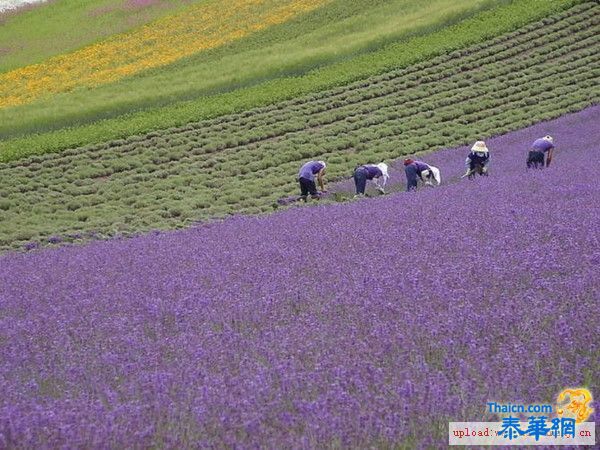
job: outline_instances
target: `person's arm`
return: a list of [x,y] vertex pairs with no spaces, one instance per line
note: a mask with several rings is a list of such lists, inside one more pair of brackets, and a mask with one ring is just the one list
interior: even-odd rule
[[318,184],[322,192],[325,192],[325,188],[324,179],[325,169],[323,169],[318,173],[317,178]]
[[482,167],[482,171],[484,174],[487,173],[490,160],[490,156],[489,153],[483,163]]
[[469,176],[471,173],[470,166],[471,160],[470,153],[467,157],[465,161],[466,171],[461,177],[462,178]]
[[548,151],[547,157],[546,160],[546,167],[550,167],[549,166],[552,160],[553,152],[553,148],[550,148]]
[[380,177],[376,177],[378,178],[373,178],[373,180],[372,180],[376,187],[380,192],[385,193],[384,188],[386,181],[385,177],[383,181],[383,182],[380,183]]

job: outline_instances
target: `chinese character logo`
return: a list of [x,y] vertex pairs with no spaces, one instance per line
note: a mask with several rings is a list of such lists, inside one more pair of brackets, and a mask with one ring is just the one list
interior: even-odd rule
[[526,433],[520,428],[520,424],[519,419],[515,417],[510,416],[502,419],[502,428],[499,434],[504,437],[510,440],[515,439]]
[[593,400],[592,396],[589,390],[582,388],[576,389],[565,389],[558,395],[557,402],[557,414],[560,418],[564,415],[574,417],[577,423],[584,422],[594,411],[589,405]]

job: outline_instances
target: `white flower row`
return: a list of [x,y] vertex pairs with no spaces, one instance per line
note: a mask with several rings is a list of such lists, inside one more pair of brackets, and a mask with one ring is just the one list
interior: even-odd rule
[[42,3],[48,0],[0,0],[0,13],[23,6],[29,4]]

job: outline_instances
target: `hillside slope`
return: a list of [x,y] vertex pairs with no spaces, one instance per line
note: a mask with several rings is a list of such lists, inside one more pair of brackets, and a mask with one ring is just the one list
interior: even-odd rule
[[[600,106],[491,140],[493,163],[491,177],[353,203],[293,209],[266,217],[239,217],[183,231],[0,257],[0,340],[3,363],[0,367],[0,433],[2,445],[39,448],[112,446],[129,447],[254,447],[287,448],[337,446],[346,448],[446,446],[448,421],[498,420],[482,413],[491,398],[526,403],[552,403],[564,386],[585,386],[598,393],[600,315],[598,305],[600,195],[598,158]],[[560,149],[550,169],[526,172],[524,147],[535,137],[551,133]],[[451,177],[463,172],[464,148],[430,156]]]
[[302,161],[313,158],[327,159],[331,179],[349,177],[354,164],[394,159],[411,153],[469,143],[595,104],[600,100],[600,15],[597,3],[588,2],[494,40],[335,89],[241,113],[130,138],[0,164],[3,228],[0,232],[0,249],[17,248],[29,241],[68,240],[94,235],[112,235],[188,225],[192,222],[238,212],[253,213],[271,211],[277,199],[296,191],[295,175]]
[[122,33],[177,11],[186,6],[203,0],[64,0],[56,1],[38,0],[26,1],[16,0],[13,5],[26,5],[22,8],[3,10],[0,5],[0,74],[16,68],[41,62],[51,57],[75,50],[103,39],[114,34]]
[[[349,3],[342,0],[231,0],[227,2],[204,0],[137,28],[53,57],[36,64],[0,73],[0,138],[81,125],[105,118],[200,97],[305,72],[412,35],[424,35],[481,11],[502,4],[503,0],[434,0],[425,3],[412,0],[360,0]],[[101,13],[93,22],[106,20]],[[5,45],[0,34],[0,48]]]

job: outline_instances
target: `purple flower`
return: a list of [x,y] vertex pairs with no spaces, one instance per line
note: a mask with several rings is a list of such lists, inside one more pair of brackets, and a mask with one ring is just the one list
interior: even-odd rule
[[[447,421],[484,421],[486,401],[552,403],[563,387],[584,386],[598,393],[598,291],[597,261],[600,188],[596,178],[600,162],[589,153],[598,146],[600,106],[486,141],[493,157],[489,177],[461,181],[467,147],[444,150],[421,158],[441,168],[445,181],[440,187],[346,203],[296,207],[264,217],[238,216],[183,230],[0,256],[0,446],[9,448],[106,447],[186,447],[305,448],[332,446],[359,448],[392,447],[408,442],[416,447],[445,447]],[[551,168],[528,172],[524,169],[528,146],[536,136],[553,135],[558,146]],[[393,165],[392,181],[403,186],[402,167]]]

